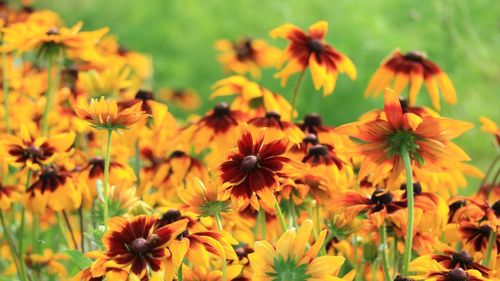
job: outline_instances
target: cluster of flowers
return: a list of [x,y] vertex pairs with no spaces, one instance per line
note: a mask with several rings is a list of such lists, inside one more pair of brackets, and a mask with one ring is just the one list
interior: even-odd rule
[[[227,97],[204,115],[178,120],[168,112],[167,104],[191,111],[201,102],[192,90],[150,90],[151,61],[147,56],[121,47],[106,28],[94,31],[81,31],[82,23],[67,28],[54,11],[34,11],[31,7],[12,8],[2,3],[0,7],[1,22],[2,88],[0,159],[2,180],[0,185],[1,275],[22,280],[240,280],[298,281],[331,280],[422,280],[447,281],[498,280],[499,252],[500,185],[498,152],[486,174],[466,163],[470,157],[451,141],[471,128],[473,124],[441,117],[437,111],[416,105],[416,98],[424,83],[436,110],[440,108],[440,91],[447,103],[457,103],[455,88],[445,72],[419,52],[403,53],[397,50],[384,60],[367,87],[366,96],[384,94],[383,109],[365,113],[359,121],[334,128],[324,123],[320,115],[308,112],[300,122],[295,105],[305,73],[309,69],[314,87],[329,96],[334,91],[338,73],[356,79],[356,68],[349,58],[325,42],[328,25],[324,20],[311,25],[306,32],[289,23],[270,31],[271,37],[285,39],[290,43],[283,51],[259,39],[221,40],[215,44],[220,62],[231,76],[214,83],[211,98]],[[290,104],[283,96],[252,81],[260,77],[262,68],[280,68],[276,75],[285,85],[289,77],[298,73]],[[465,175],[482,178],[478,191],[472,197],[458,196],[459,189],[468,186]],[[500,131],[493,121],[482,117],[483,129],[495,136],[497,153],[500,143]]]

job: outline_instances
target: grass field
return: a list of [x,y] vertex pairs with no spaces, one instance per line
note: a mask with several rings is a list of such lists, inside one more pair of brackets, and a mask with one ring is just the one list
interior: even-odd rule
[[[479,131],[478,116],[485,115],[500,123],[499,97],[500,81],[500,6],[496,0],[471,1],[461,0],[420,1],[400,0],[372,1],[321,1],[317,0],[305,1],[250,0],[230,1],[215,0],[211,1],[181,1],[151,0],[143,1],[121,0],[45,0],[37,2],[37,6],[50,8],[58,11],[69,25],[83,19],[87,30],[108,25],[125,47],[153,55],[155,70],[153,87],[190,87],[196,89],[203,97],[206,102],[200,113],[213,105],[207,99],[212,83],[225,75],[216,61],[213,43],[220,38],[235,38],[246,35],[265,38],[279,46],[284,46],[284,41],[274,41],[268,37],[268,31],[284,22],[291,22],[304,28],[318,20],[328,20],[330,27],[327,38],[336,48],[349,56],[357,66],[358,80],[352,81],[344,76],[340,76],[335,93],[326,99],[313,89],[309,78],[303,87],[298,106],[301,113],[313,111],[322,113],[330,124],[336,125],[355,120],[363,112],[382,105],[382,99],[364,99],[362,95],[368,80],[384,57],[397,47],[404,51],[423,50],[446,71],[454,82],[458,92],[459,104],[454,106],[444,105],[442,115],[475,123],[476,127],[457,140],[473,159],[472,163],[484,170],[495,152],[491,137]],[[265,72],[260,83],[289,97],[294,80],[284,89],[280,88],[278,81],[272,78],[273,69]],[[419,97],[421,104],[429,104],[428,96],[425,90]]]

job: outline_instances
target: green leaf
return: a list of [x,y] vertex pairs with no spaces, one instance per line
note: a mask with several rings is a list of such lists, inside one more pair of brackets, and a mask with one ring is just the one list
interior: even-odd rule
[[80,270],[81,270],[90,266],[91,266],[92,262],[89,258],[85,257],[81,251],[69,249],[64,251],[70,258],[71,263],[75,266]]

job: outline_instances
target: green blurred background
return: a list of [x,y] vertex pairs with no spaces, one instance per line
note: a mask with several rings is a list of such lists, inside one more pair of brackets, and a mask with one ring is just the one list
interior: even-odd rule
[[[199,113],[211,107],[214,102],[208,100],[211,84],[226,76],[217,62],[213,44],[218,39],[225,38],[234,39],[243,36],[266,38],[271,43],[281,47],[285,46],[286,41],[269,39],[268,33],[271,29],[285,22],[290,22],[304,28],[319,20],[327,20],[330,25],[327,41],[352,59],[358,69],[358,80],[352,81],[344,75],[340,75],[334,95],[325,98],[313,89],[310,78],[306,79],[299,98],[298,107],[301,113],[315,111],[323,114],[328,123],[337,125],[354,120],[365,111],[382,106],[382,99],[363,99],[363,93],[368,81],[382,59],[398,46],[404,51],[423,50],[448,73],[457,88],[459,103],[454,106],[443,104],[442,115],[475,123],[476,127],[457,140],[473,159],[472,163],[485,170],[495,152],[492,137],[481,132],[478,119],[482,114],[500,123],[499,93],[500,79],[500,3],[496,0],[468,1],[464,0],[413,1],[407,0],[363,1],[344,0],[338,1],[311,0],[307,1],[249,0],[230,1],[224,0],[199,1],[189,0],[44,0],[35,2],[39,8],[49,8],[59,12],[69,26],[82,19],[86,30],[109,26],[112,33],[117,35],[121,44],[128,48],[153,55],[155,69],[153,87],[190,87],[196,89],[205,102]],[[296,76],[291,78],[287,87],[282,89],[272,75],[275,70],[265,70],[261,84],[289,98]],[[428,93],[424,90],[419,96],[419,104],[429,104]]]

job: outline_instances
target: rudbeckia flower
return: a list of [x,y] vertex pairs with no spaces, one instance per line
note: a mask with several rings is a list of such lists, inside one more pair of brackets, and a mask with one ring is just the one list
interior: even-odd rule
[[487,267],[476,262],[474,262],[473,258],[467,251],[463,250],[459,252],[456,252],[449,250],[441,254],[437,254],[426,256],[431,259],[436,261],[446,268],[451,270],[452,269],[459,267],[465,270],[473,269],[478,271],[485,277],[489,277],[492,272],[492,270]]
[[218,104],[201,119],[185,128],[182,133],[185,137],[187,143],[191,143],[197,153],[198,153],[212,145],[217,145],[220,147],[230,147],[234,144],[234,140],[237,136],[238,127],[243,122],[247,120],[248,116],[242,111],[230,109],[228,104],[224,102]]
[[187,208],[202,216],[208,216],[213,215],[216,213],[222,213],[230,211],[230,203],[228,194],[223,192],[221,184],[211,180],[207,185],[197,177],[193,177],[191,180],[187,180],[187,184],[177,189],[177,194],[182,201],[186,204]]
[[[493,231],[497,231],[487,222],[481,223],[472,222],[468,221],[464,221],[459,223],[459,228],[458,230],[461,238],[465,240],[464,244],[467,245],[464,247],[473,253],[482,252],[480,253],[485,253],[487,248],[490,235]],[[494,241],[494,247],[493,251],[496,252],[500,247],[500,235],[496,235],[496,239]]]
[[135,95],[133,99],[132,99],[121,101],[117,103],[119,110],[124,110],[127,108],[129,108],[138,103],[141,103],[141,110],[147,114],[151,115],[152,113],[152,107],[155,106],[155,102],[156,104],[154,93],[151,91],[143,90],[139,90]]
[[75,139],[75,133],[72,132],[60,134],[47,138],[37,138],[31,134],[25,126],[22,126],[19,133],[19,136],[9,135],[4,136],[2,148],[3,152],[2,153],[8,163],[14,166],[21,167],[27,167],[34,170],[38,170],[43,165],[50,164],[57,160],[60,160],[69,156],[71,148]]
[[213,92],[210,96],[210,98],[232,95],[236,95],[236,97],[231,104],[231,108],[235,110],[239,110],[247,113],[248,115],[253,116],[263,115],[267,112],[274,111],[280,114],[284,120],[290,120],[291,118],[290,113],[292,108],[289,102],[284,97],[265,88],[243,76],[235,75],[218,81],[212,86]]
[[43,254],[28,253],[25,258],[26,265],[33,270],[40,272],[44,272],[49,275],[57,278],[61,280],[66,280],[68,273],[65,266],[63,262],[67,261],[69,258],[66,254],[62,253],[55,253],[50,249],[44,249]]
[[148,115],[146,115],[144,111],[141,110],[142,102],[138,102],[127,108],[119,111],[116,101],[112,100],[106,100],[104,96],[99,99],[92,99],[88,107],[79,106],[77,105],[74,109],[77,116],[82,119],[90,123],[94,128],[98,129],[115,130],[126,129],[131,126],[147,119]]
[[131,68],[118,65],[112,65],[99,71],[94,69],[87,71],[80,71],[78,74],[78,84],[77,84],[82,91],[94,97],[99,96],[112,97],[126,90],[133,88],[135,82],[130,79],[131,73]]
[[436,281],[489,281],[490,279],[482,275],[480,271],[473,269],[469,269],[465,270],[460,267],[456,267],[452,269],[448,269],[436,261],[434,260],[430,260],[425,256],[419,257],[412,261],[410,265],[410,271],[417,273],[413,278],[417,280]]
[[334,213],[344,212],[348,219],[353,219],[361,212],[366,213],[375,226],[379,228],[388,216],[399,210],[406,208],[407,204],[405,201],[399,201],[395,200],[394,196],[391,192],[380,189],[376,189],[371,196],[366,196],[358,192],[350,191],[337,195],[333,197],[329,206],[329,209]]
[[362,179],[372,174],[372,183],[377,185],[387,178],[387,185],[390,189],[395,186],[396,182],[404,168],[403,159],[401,155],[401,149],[406,149],[409,153],[413,163],[418,168],[423,168],[437,171],[446,170],[452,167],[459,169],[463,161],[470,160],[465,152],[451,141],[472,127],[470,123],[443,118],[428,116],[418,116],[412,113],[404,113],[399,100],[394,91],[387,89],[385,93],[384,106],[385,118],[381,118],[371,121],[361,121],[348,124],[337,128],[338,133],[344,133],[361,141],[357,149],[357,154],[364,157],[362,161],[358,177]]
[[164,225],[160,225],[157,217],[141,215],[130,219],[125,219],[121,217],[112,218],[108,223],[109,229],[105,234],[103,238],[103,243],[106,248],[105,254],[107,258],[106,267],[115,267],[127,269],[130,273],[142,278],[146,276],[148,267],[152,271],[156,272],[163,269],[163,261],[166,256],[166,247],[180,234],[186,229],[187,224],[187,220],[180,220],[170,224]]
[[190,89],[173,89],[163,88],[165,89],[160,89],[159,94],[160,99],[164,99],[167,103],[171,103],[180,108],[189,111],[195,110],[200,106],[201,102],[200,98],[194,90]]
[[311,220],[305,220],[302,224],[298,231],[294,229],[287,230],[278,240],[275,247],[265,240],[255,242],[254,247],[254,252],[248,255],[253,271],[253,280],[271,281],[274,280],[300,280],[304,281],[323,280],[345,280],[334,276],[337,275],[345,259],[344,257],[338,256],[323,256],[317,257],[317,255],[323,245],[326,235],[326,230],[323,230],[319,235],[315,243],[307,247],[312,230],[313,224]]
[[94,49],[95,45],[102,36],[108,32],[108,28],[103,28],[95,31],[87,32],[81,32],[83,23],[79,22],[70,28],[58,26],[39,24],[30,20],[11,25],[3,30],[3,43],[0,49],[3,52],[17,51],[19,53],[33,50],[37,50],[40,56],[52,56],[57,55],[66,50],[71,57],[86,60],[94,58],[97,54]]
[[26,191],[26,207],[31,208],[38,213],[44,213],[47,207],[55,211],[70,210],[77,208],[81,202],[81,195],[77,190],[72,173],[65,170],[61,167],[54,165],[46,166],[37,173],[33,182]]
[[225,70],[231,71],[238,74],[243,74],[250,73],[255,78],[259,78],[261,74],[261,68],[272,67],[277,64],[281,54],[280,50],[267,44],[264,40],[260,39],[244,38],[234,42],[227,40],[220,40],[215,43],[215,49],[221,53],[218,56],[218,61],[221,63]]
[[434,108],[440,110],[439,91],[439,87],[446,101],[451,104],[455,104],[457,101],[455,89],[447,74],[441,70],[439,66],[425,57],[422,53],[415,51],[404,54],[397,50],[390,55],[388,59],[383,62],[380,67],[375,73],[371,79],[365,92],[365,96],[369,96],[372,92],[376,95],[386,88],[391,86],[391,82],[394,78],[394,83],[393,87],[396,94],[400,94],[407,85],[410,84],[408,98],[411,106],[415,104],[416,98],[424,82],[430,95]]
[[271,139],[277,139],[287,137],[292,141],[296,143],[300,143],[304,135],[302,131],[296,125],[292,123],[287,121],[281,120],[281,115],[274,111],[270,111],[265,113],[264,117],[255,117],[249,120],[248,121],[249,129],[257,131],[263,128],[267,128],[266,135]]
[[221,164],[219,168],[221,180],[231,195],[237,206],[242,207],[246,207],[250,202],[255,209],[259,209],[259,205],[256,199],[263,203],[263,207],[271,207],[275,205],[275,198],[273,193],[279,188],[279,177],[287,177],[291,172],[289,168],[295,163],[285,155],[288,149],[288,139],[284,138],[266,141],[264,136],[265,132],[262,130],[258,136],[253,135],[244,127],[237,141],[237,149],[229,154],[226,161]]
[[310,66],[313,83],[316,91],[323,87],[323,93],[325,96],[334,92],[338,73],[346,73],[353,81],[356,77],[356,68],[349,58],[326,43],[325,38],[328,28],[328,23],[325,21],[319,21],[308,28],[307,34],[297,27],[289,23],[279,26],[270,32],[271,37],[287,39],[290,43],[285,51],[284,55],[288,63],[275,77],[280,78],[282,85],[286,85],[287,80],[292,74],[303,71]]

